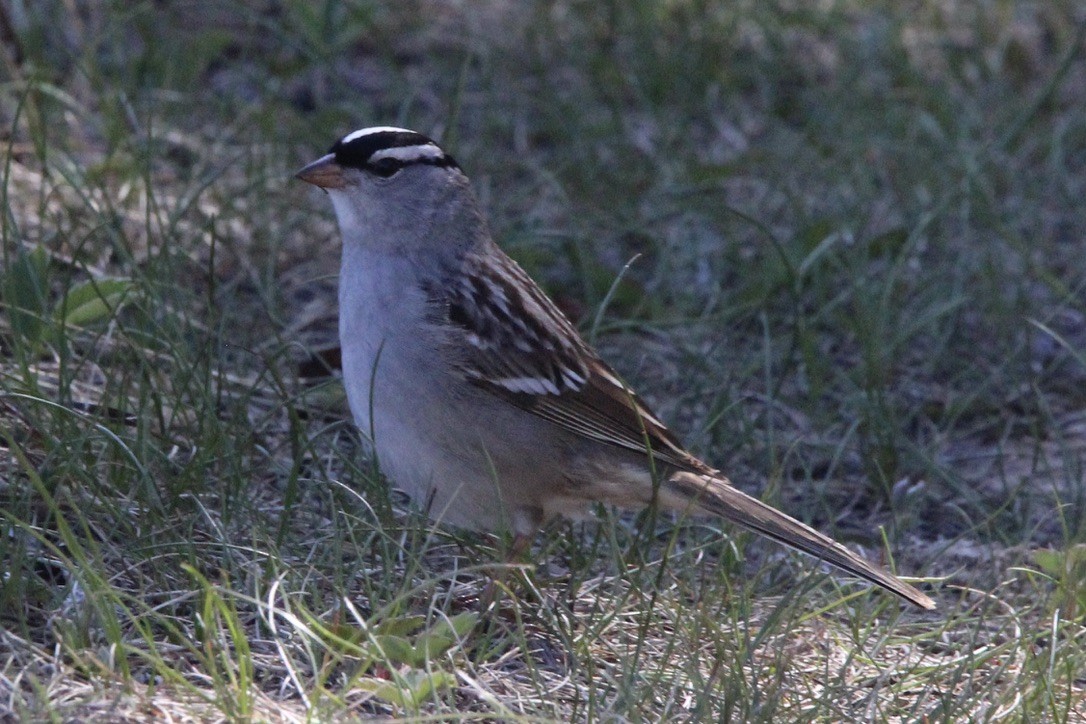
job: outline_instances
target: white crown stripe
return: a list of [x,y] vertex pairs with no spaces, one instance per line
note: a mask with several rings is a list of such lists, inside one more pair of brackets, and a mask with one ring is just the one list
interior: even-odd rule
[[386,159],[392,159],[406,163],[426,159],[439,160],[445,157],[444,152],[433,143],[408,146],[393,147],[376,151],[370,156],[369,161],[374,162]]
[[379,126],[359,129],[342,138],[341,143],[346,144],[366,136],[381,133],[415,133],[408,129],[385,126]]

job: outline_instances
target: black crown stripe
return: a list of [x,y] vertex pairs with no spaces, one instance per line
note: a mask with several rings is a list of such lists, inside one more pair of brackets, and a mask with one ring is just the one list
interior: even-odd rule
[[[371,169],[370,158],[377,152],[388,149],[431,144],[436,145],[433,140],[421,134],[411,131],[382,131],[361,136],[346,142],[342,138],[329,149],[329,153],[334,154],[336,162],[342,166],[363,169]],[[399,160],[398,167],[420,163],[439,166],[458,167],[451,156],[443,152],[439,157],[421,157],[416,160],[407,162]],[[398,159],[386,158],[381,160],[387,169],[391,163],[395,164]]]

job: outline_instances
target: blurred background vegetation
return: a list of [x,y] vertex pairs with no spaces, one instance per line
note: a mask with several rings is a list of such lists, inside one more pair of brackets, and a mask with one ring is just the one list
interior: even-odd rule
[[[594,2],[258,0],[0,0],[0,448],[0,707],[16,718],[139,718],[155,711],[204,717],[275,719],[383,714],[562,718],[951,719],[1008,716],[1069,722],[1084,715],[1086,565],[1086,15],[1080,2],[602,0]],[[943,614],[923,619],[878,596],[831,584],[807,561],[714,527],[599,512],[600,525],[559,526],[539,542],[540,571],[518,576],[505,616],[482,622],[469,602],[497,558],[490,541],[432,529],[387,489],[359,452],[335,382],[335,283],[339,242],[326,200],[290,177],[347,131],[369,125],[403,125],[440,139],[472,178],[496,235],[692,448],[746,489],[900,569],[938,579]]]

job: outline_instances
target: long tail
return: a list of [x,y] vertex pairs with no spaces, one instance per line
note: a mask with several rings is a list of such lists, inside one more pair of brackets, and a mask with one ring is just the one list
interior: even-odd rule
[[825,535],[748,495],[736,489],[727,480],[686,472],[678,472],[661,485],[661,502],[672,507],[682,508],[692,502],[705,511],[813,556],[883,588],[918,606],[930,610],[937,607],[931,598],[895,576],[869,563],[842,545]]

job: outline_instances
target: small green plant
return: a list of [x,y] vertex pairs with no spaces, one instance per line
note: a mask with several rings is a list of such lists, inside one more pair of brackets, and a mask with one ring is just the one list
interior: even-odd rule
[[468,634],[475,628],[479,618],[475,612],[466,612],[450,617],[428,621],[427,617],[419,615],[403,615],[368,621],[359,620],[355,623],[337,623],[329,627],[321,626],[314,621],[310,622],[311,629],[321,632],[325,647],[337,660],[341,654],[357,661],[356,674],[349,687],[367,691],[384,702],[408,711],[414,711],[435,693],[452,687],[456,681],[455,674],[438,666],[442,657],[463,643]]
[[23,349],[27,359],[40,357],[48,346],[57,349],[65,346],[69,329],[93,325],[112,318],[135,290],[135,283],[132,279],[118,278],[91,279],[71,286],[53,300],[51,293],[53,274],[50,257],[44,248],[38,247],[30,250],[19,248],[0,278],[0,298],[10,321],[13,346]]

